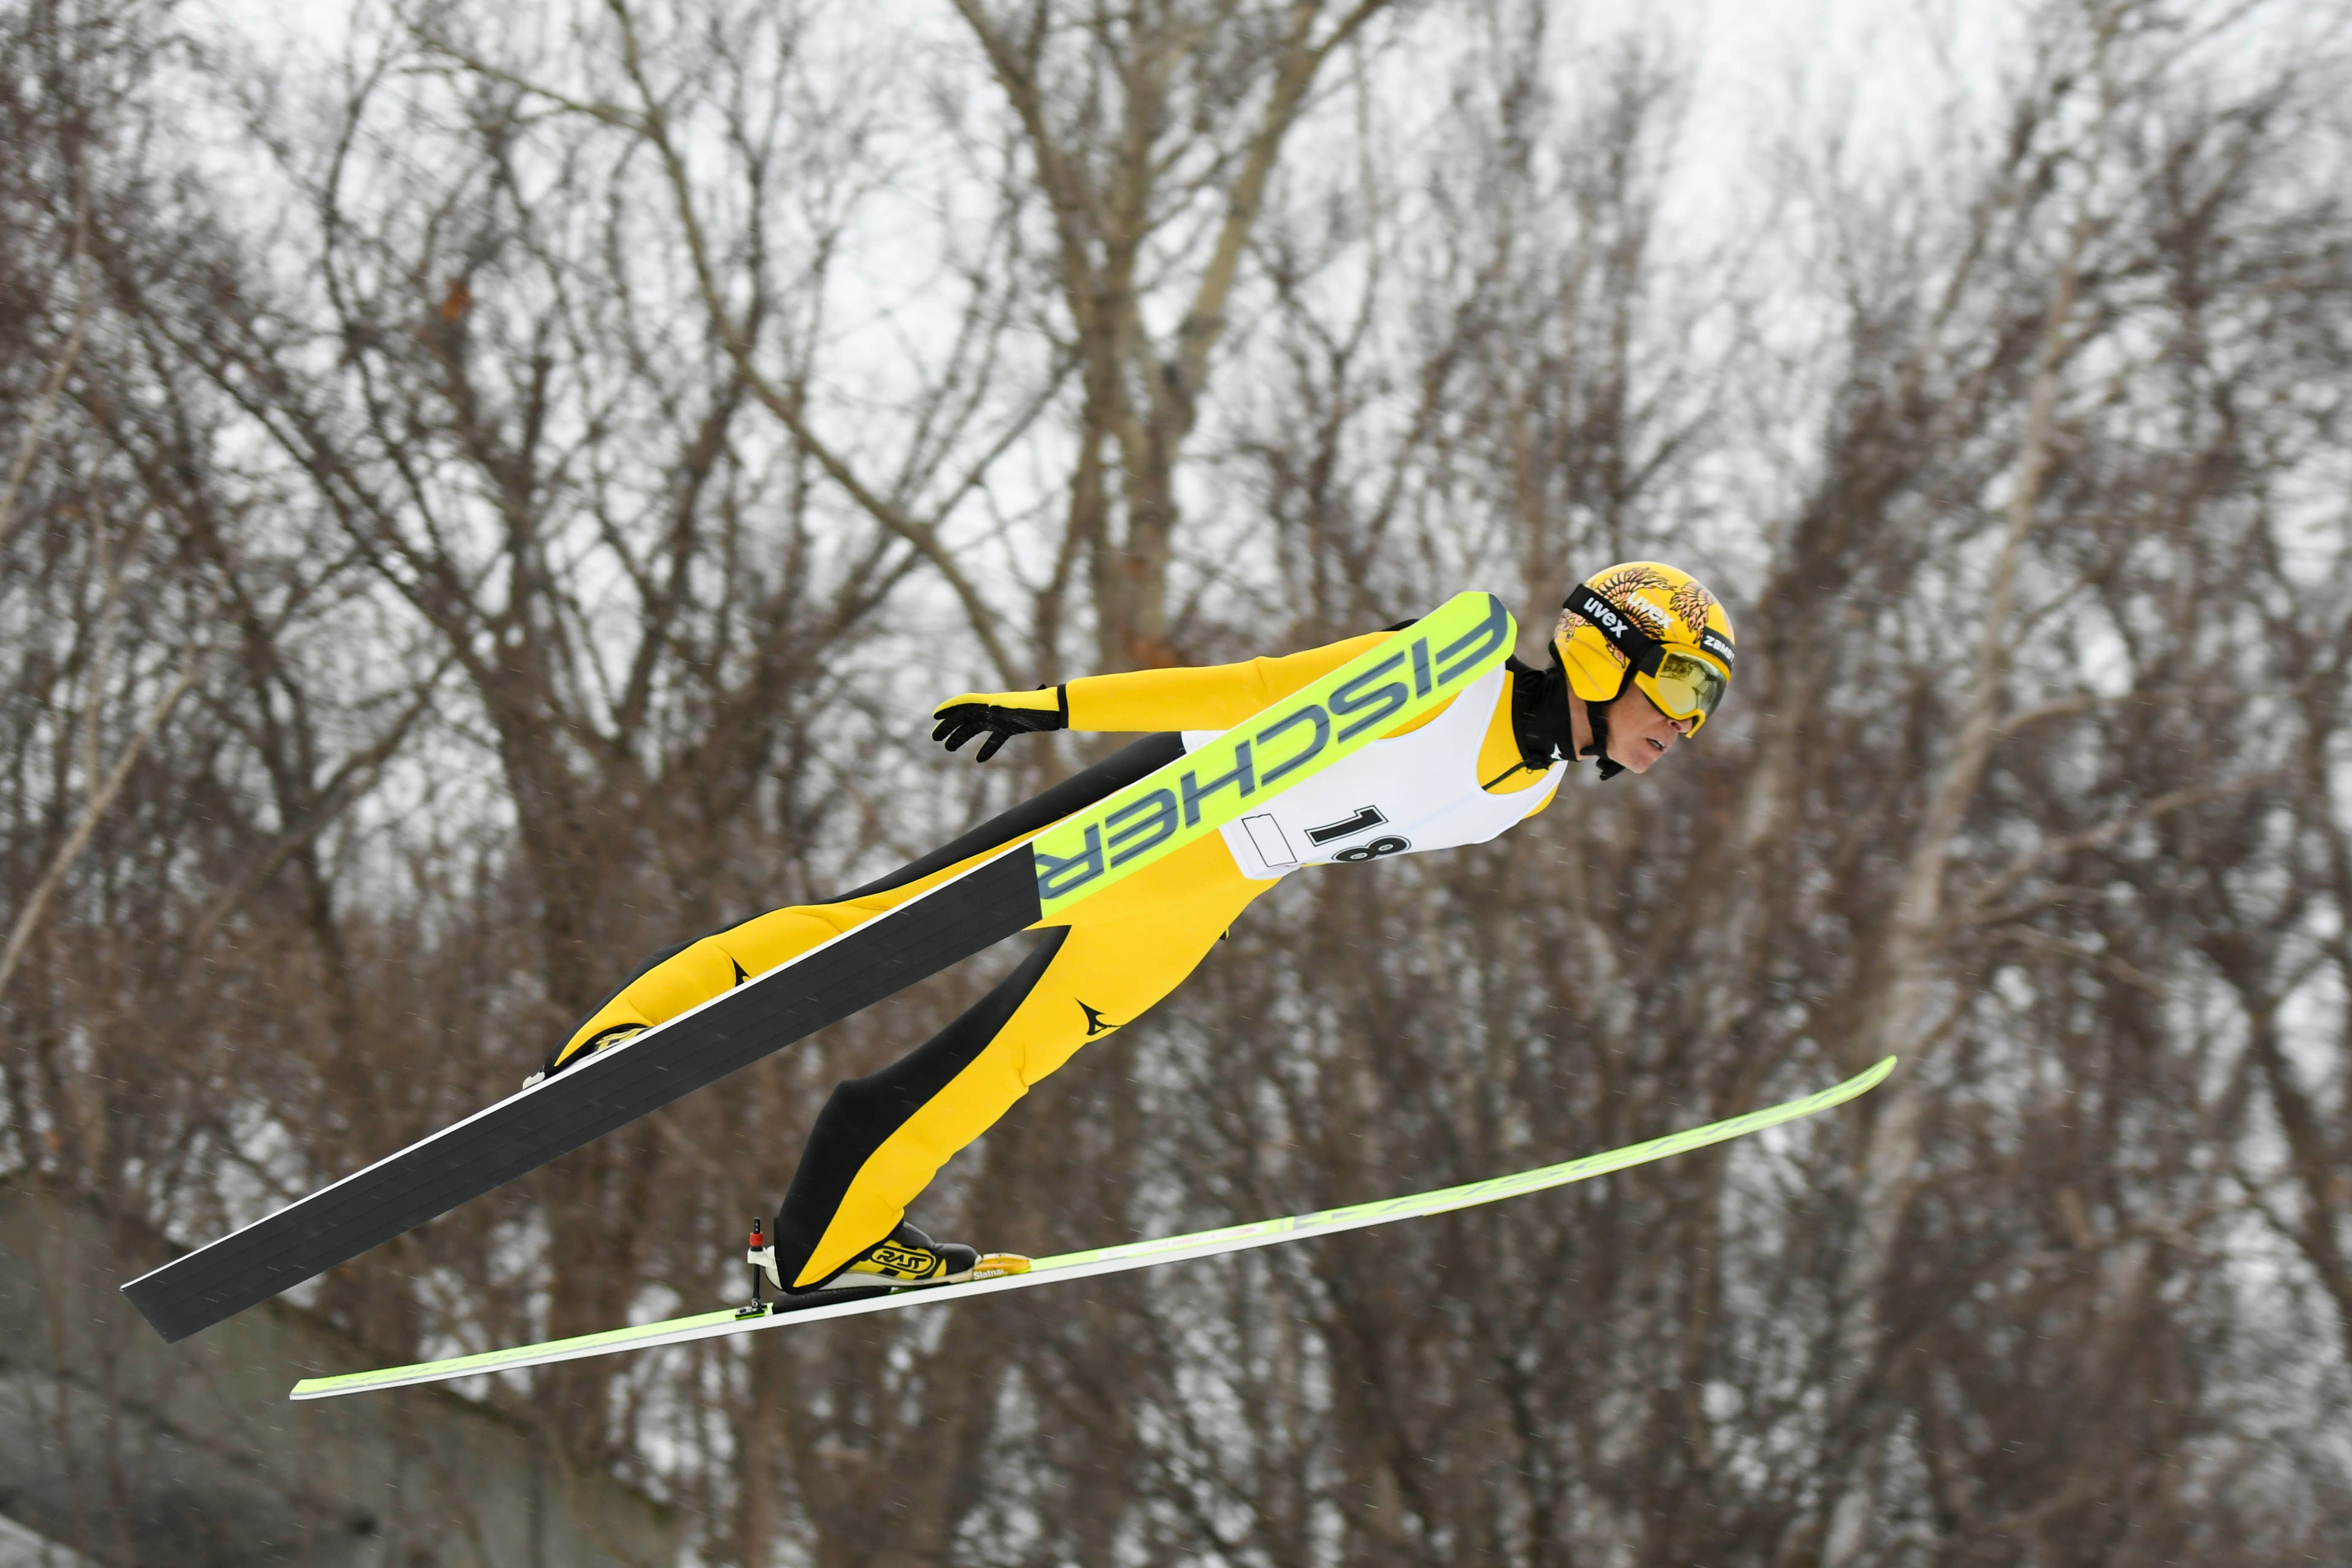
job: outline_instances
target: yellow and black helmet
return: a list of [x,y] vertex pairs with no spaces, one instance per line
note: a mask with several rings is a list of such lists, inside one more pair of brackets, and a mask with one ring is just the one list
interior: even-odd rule
[[1615,564],[1591,576],[1568,596],[1554,634],[1554,649],[1573,693],[1589,703],[1606,704],[1622,694],[1629,678],[1669,718],[1690,720],[1693,734],[1705,723],[1729,688],[1735,657],[1733,626],[1719,602],[1699,581],[1675,567],[1649,561]]

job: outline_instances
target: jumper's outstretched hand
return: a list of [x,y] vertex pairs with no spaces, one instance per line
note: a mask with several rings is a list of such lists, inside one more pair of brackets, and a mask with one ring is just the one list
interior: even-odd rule
[[976,735],[985,734],[989,737],[975,755],[976,762],[987,763],[1013,734],[1056,731],[1067,728],[1066,700],[1061,687],[1045,687],[1033,691],[1001,693],[965,693],[946,700],[933,710],[937,723],[931,737],[953,752]]

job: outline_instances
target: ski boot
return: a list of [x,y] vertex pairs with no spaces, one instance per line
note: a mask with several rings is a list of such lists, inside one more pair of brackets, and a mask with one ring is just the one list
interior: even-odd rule
[[793,1290],[781,1279],[772,1244],[763,1241],[761,1221],[754,1219],[748,1257],[752,1271],[753,1300],[741,1315],[768,1310],[759,1300],[761,1276],[781,1293],[803,1300],[848,1290],[859,1294],[919,1286],[948,1284],[1028,1272],[1032,1260],[1024,1256],[1007,1253],[982,1253],[964,1244],[936,1242],[909,1223],[902,1221],[889,1235],[819,1284]]
[[1026,1257],[1002,1253],[982,1254],[968,1245],[935,1241],[903,1219],[892,1233],[824,1282],[818,1289],[949,1284],[1028,1271],[1031,1260]]

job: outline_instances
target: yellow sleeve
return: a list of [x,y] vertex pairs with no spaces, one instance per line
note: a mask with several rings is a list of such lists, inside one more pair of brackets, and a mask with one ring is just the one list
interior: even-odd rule
[[1375,632],[1294,654],[1220,666],[1165,668],[1082,678],[1066,682],[1068,728],[1075,731],[1203,731],[1227,729],[1378,644],[1387,634]]

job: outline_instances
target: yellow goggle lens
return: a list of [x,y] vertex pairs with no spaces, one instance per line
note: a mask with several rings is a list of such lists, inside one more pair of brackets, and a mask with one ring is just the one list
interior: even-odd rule
[[1670,718],[1704,720],[1711,714],[1727,690],[1728,678],[1712,661],[1678,649],[1664,652],[1657,671],[1647,679],[1650,691],[1661,710]]

